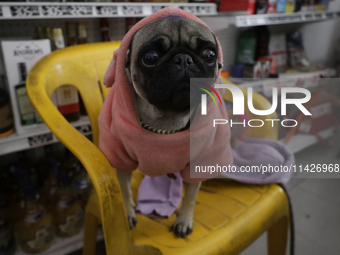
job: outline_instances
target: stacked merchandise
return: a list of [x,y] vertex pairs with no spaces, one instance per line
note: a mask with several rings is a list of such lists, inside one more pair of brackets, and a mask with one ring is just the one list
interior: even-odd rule
[[62,158],[56,157],[51,150],[51,147],[46,147],[44,160],[36,164],[29,160],[25,152],[19,152],[17,163],[13,163],[1,171],[0,206],[0,215],[1,221],[0,228],[4,234],[2,242],[2,254],[14,254],[16,242],[24,252],[32,254],[38,254],[50,248],[53,243],[55,236],[65,238],[77,235],[83,227],[84,213],[84,208],[92,191],[92,185],[85,170],[78,160],[71,154],[67,151]]
[[[280,111],[281,102],[278,102],[278,107],[277,112],[281,121],[285,119],[293,119],[298,121],[299,125],[292,128],[279,126],[279,139],[284,139],[287,143],[295,133],[299,133],[316,135],[320,132],[338,125],[338,121],[334,109],[340,106],[340,101],[319,86],[321,77],[320,73],[324,73],[325,67],[311,64],[308,59],[304,50],[301,32],[297,31],[286,34],[270,34],[269,30],[265,27],[257,27],[242,32],[239,38],[236,59],[236,64],[230,67],[230,76],[236,78],[250,78],[251,80],[247,79],[235,80],[235,82],[244,82],[257,80],[263,89],[263,94],[271,100],[273,87],[279,88],[284,87],[301,87],[308,88],[312,93],[312,98],[305,106],[308,110],[314,113],[313,116],[308,118],[301,115],[299,109],[294,105],[287,105],[287,116],[280,116]],[[289,95],[290,98],[298,98],[302,95],[298,93]],[[322,83],[330,83],[333,79],[323,79]],[[294,126],[294,123],[287,123],[286,126]],[[266,78],[279,78],[280,79],[263,79]]]
[[[0,62],[4,62],[4,68],[6,69],[7,85],[0,89],[0,137],[11,134],[15,129],[18,134],[23,134],[34,130],[41,125],[43,121],[31,103],[26,90],[26,78],[29,71],[37,61],[51,52],[51,51],[74,45],[88,43],[86,27],[83,23],[66,23],[66,42],[64,39],[64,34],[61,28],[42,27],[40,26],[36,27],[36,40],[18,40],[14,41],[10,40],[2,39],[1,43],[3,59]],[[87,115],[84,105],[76,88],[66,84],[56,90],[51,99],[53,103],[57,106],[59,110],[69,122],[79,120],[81,115]],[[102,19],[102,34],[104,42],[109,40],[107,20]]]
[[290,13],[302,11],[324,11],[328,9],[329,4],[330,0],[220,0],[219,11],[223,12],[230,11],[246,11],[250,14],[262,14],[285,13]]
[[322,70],[325,68],[323,67],[312,65],[309,61],[305,53],[302,40],[302,34],[298,31],[286,34],[271,34],[267,27],[263,26],[249,29],[241,33],[238,39],[236,57],[236,64],[230,67],[230,71],[231,77],[244,78],[263,78],[284,76],[284,74],[305,73]]

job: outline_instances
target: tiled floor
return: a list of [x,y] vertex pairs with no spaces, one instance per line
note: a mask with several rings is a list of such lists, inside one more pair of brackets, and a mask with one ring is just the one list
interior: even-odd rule
[[[338,178],[328,179],[302,178],[298,175],[293,176],[293,179],[287,184],[287,188],[290,195],[293,209],[295,224],[295,255],[340,255],[340,172]],[[336,157],[340,149],[339,143],[340,137],[334,137],[334,145],[329,151],[325,151],[323,147],[319,144],[311,147],[301,152],[296,155],[296,163],[304,165],[312,163],[340,164],[340,159]],[[266,254],[266,233],[254,243],[244,251],[240,255],[262,255]],[[314,177],[310,175],[307,177]]]
[[[286,185],[291,198],[295,223],[295,255],[340,255],[340,172],[337,179],[324,179],[302,178],[301,174],[295,174],[290,182]],[[325,151],[321,144],[315,145],[301,152],[296,155],[296,165],[304,165],[313,163],[340,164],[340,159],[336,157],[340,149],[340,135],[333,139],[334,145],[329,151]],[[240,255],[263,255],[267,254],[267,250],[266,233],[260,237],[260,238],[244,251]],[[105,254],[105,250],[103,242],[98,245],[96,254]],[[79,252],[71,254],[74,255],[82,254]],[[311,174],[306,177],[313,177]]]

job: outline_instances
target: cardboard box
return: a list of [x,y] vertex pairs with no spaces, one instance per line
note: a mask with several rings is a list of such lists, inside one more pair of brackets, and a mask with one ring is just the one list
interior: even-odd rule
[[51,52],[51,48],[50,41],[46,39],[47,40],[37,40],[1,41],[1,45],[3,57],[4,64],[6,72],[8,88],[10,95],[15,124],[15,129],[18,134],[22,134],[33,130],[37,127],[44,124],[21,125],[20,115],[19,110],[16,94],[15,88],[20,82],[19,63],[25,63],[27,73],[29,72],[35,63],[43,57],[47,55]]

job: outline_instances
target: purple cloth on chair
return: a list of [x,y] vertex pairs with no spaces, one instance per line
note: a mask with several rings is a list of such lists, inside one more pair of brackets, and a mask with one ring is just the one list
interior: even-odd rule
[[[183,182],[179,173],[176,173],[176,179],[171,179],[166,175],[158,177],[153,177],[145,176],[138,190],[137,205],[136,211],[144,215],[151,217],[169,217],[176,210],[180,203],[182,198],[182,192]],[[233,164],[238,171],[243,166],[256,166],[260,167],[267,166],[285,166],[289,168],[295,161],[294,154],[281,142],[273,140],[257,138],[248,138],[245,142],[239,145],[236,150],[232,150],[234,160]],[[261,172],[252,172],[248,173],[237,171],[234,173],[222,173],[219,177],[224,177],[247,183],[257,184],[276,183],[287,183],[291,176],[291,172],[275,171],[263,173]]]

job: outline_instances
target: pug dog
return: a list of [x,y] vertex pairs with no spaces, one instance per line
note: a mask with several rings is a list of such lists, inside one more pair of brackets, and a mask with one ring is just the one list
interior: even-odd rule
[[[214,35],[209,29],[198,22],[179,16],[180,17],[164,17],[149,23],[136,32],[133,38],[127,55],[126,72],[134,91],[138,116],[142,122],[158,130],[183,130],[187,126],[191,116],[190,107],[190,78],[215,78],[222,65],[218,60],[218,46]],[[185,189],[185,195],[183,199],[181,208],[178,210],[177,219],[171,229],[179,237],[185,237],[192,232],[193,214],[196,198],[201,182],[196,183],[184,183]],[[129,222],[130,228],[136,226],[135,205],[132,197],[131,184],[132,173],[117,169],[117,177],[120,184]]]

